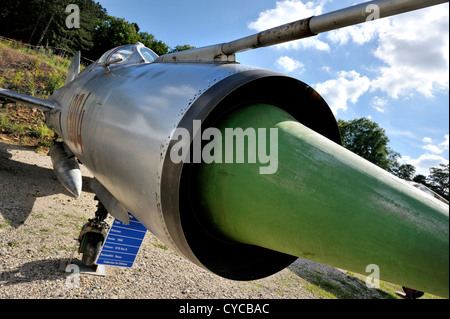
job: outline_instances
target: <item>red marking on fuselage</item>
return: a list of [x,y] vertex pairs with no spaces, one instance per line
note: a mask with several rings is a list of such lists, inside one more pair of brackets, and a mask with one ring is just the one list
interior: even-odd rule
[[69,105],[69,109],[67,115],[67,125],[66,127],[69,141],[73,143],[75,147],[83,153],[82,129],[86,103],[91,93],[87,94],[84,93],[80,94],[75,94],[72,99]]

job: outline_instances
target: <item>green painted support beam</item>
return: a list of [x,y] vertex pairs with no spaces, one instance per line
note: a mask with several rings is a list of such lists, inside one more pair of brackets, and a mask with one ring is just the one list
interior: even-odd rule
[[[237,110],[216,126],[221,130],[225,147],[225,128],[278,128],[278,168],[275,174],[260,174],[261,163],[202,163],[197,173],[196,182],[201,210],[198,217],[210,232],[225,240],[255,245],[362,274],[367,275],[366,266],[374,264],[379,267],[380,279],[444,297],[449,297],[449,207],[441,202],[302,125],[283,110],[271,105],[257,104]],[[258,152],[254,148],[249,152]]]

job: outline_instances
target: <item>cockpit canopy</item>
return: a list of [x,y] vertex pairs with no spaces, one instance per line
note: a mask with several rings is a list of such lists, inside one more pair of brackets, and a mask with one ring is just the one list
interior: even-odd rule
[[119,64],[129,64],[146,63],[150,63],[157,59],[158,55],[151,50],[145,47],[142,43],[138,42],[133,45],[123,45],[110,50],[103,54],[98,61],[100,63],[109,63],[113,62]]
[[151,63],[158,58],[158,55],[141,43],[137,42],[136,44],[129,44],[120,46],[112,49],[106,52],[96,61],[84,69],[80,74],[89,72],[98,66],[107,67],[111,65],[124,65],[146,63]]

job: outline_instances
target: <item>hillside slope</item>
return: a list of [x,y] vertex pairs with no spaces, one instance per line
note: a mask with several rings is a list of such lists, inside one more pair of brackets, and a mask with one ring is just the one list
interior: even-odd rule
[[[69,60],[53,54],[51,51],[41,50],[35,51],[15,42],[0,40],[0,87],[21,93],[41,98],[46,98],[54,91],[63,85],[66,77],[67,69],[70,64]],[[49,147],[55,134],[45,126],[43,112],[19,104],[5,103],[0,100],[0,139],[6,142],[45,149]]]

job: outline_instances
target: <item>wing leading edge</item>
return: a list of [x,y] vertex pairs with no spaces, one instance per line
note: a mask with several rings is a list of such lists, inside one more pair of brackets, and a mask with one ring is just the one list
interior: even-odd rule
[[35,107],[44,111],[60,110],[61,108],[58,103],[54,102],[50,100],[42,99],[15,92],[5,89],[0,88],[0,99],[2,97],[8,101],[10,101],[22,103],[28,106]]

